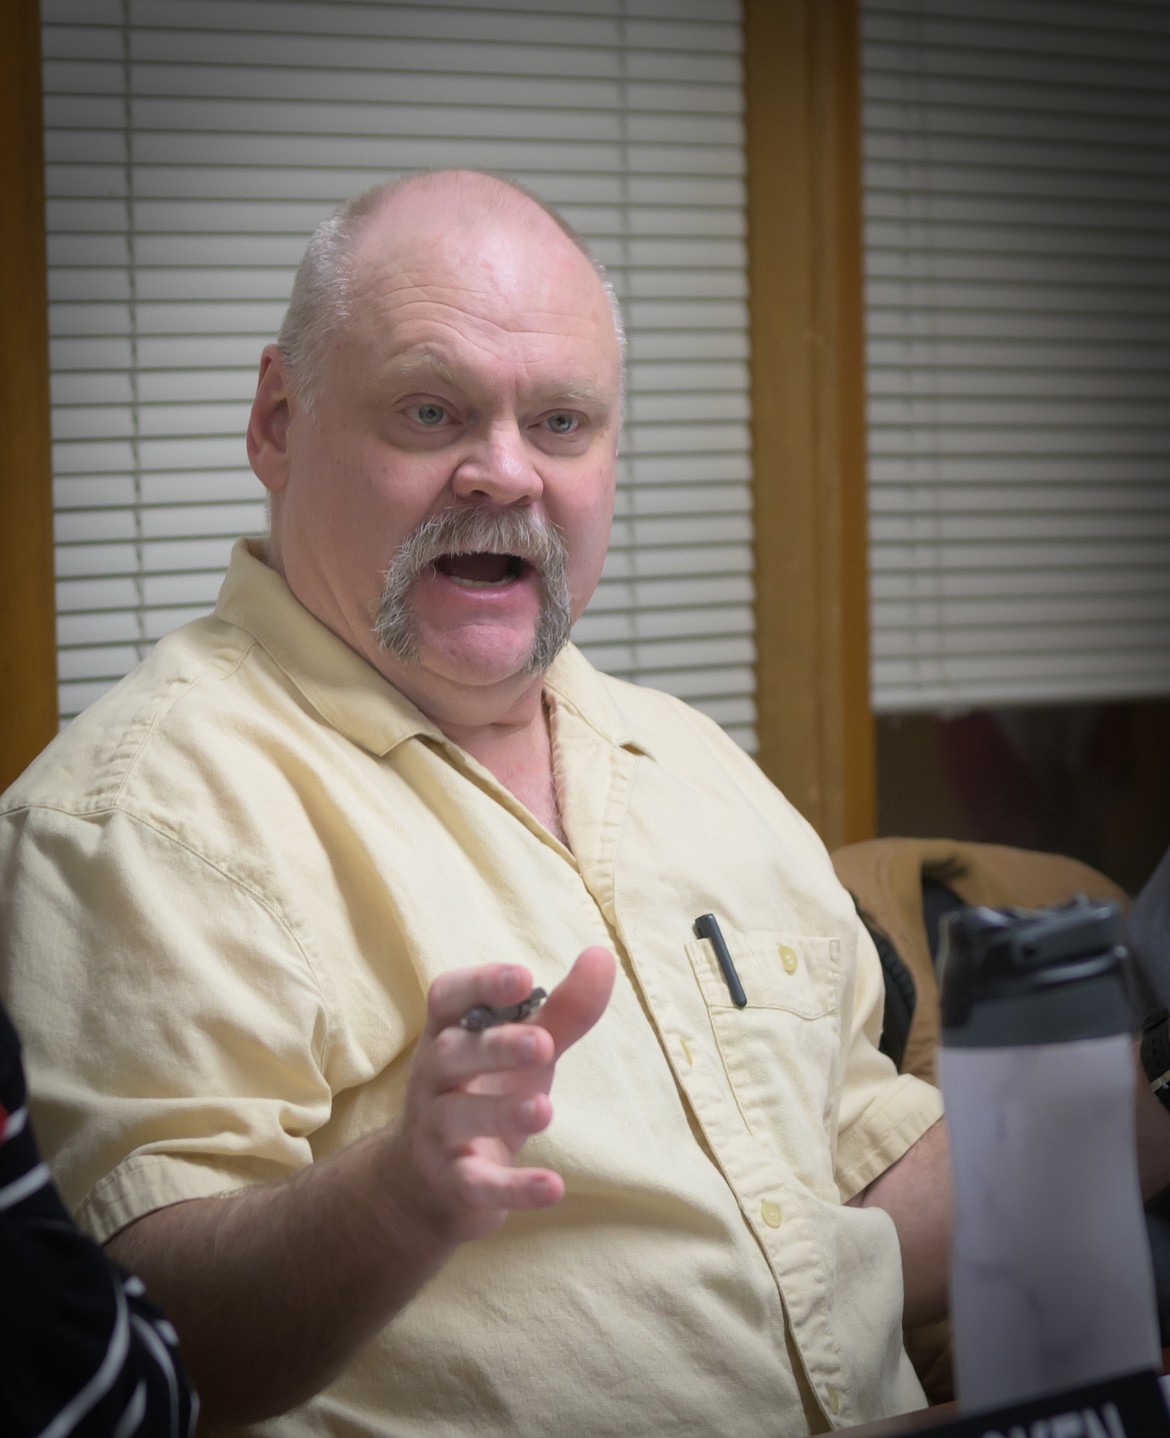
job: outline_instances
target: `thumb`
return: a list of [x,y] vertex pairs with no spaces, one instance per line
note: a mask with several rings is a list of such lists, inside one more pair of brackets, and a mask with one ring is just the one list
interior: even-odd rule
[[592,1028],[606,1008],[611,994],[616,972],[616,960],[609,949],[602,947],[590,947],[581,952],[565,978],[552,991],[535,1021],[553,1036],[557,1057]]

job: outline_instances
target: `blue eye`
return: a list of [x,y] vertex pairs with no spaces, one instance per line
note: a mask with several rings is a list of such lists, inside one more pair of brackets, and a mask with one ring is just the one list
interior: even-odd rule
[[578,425],[577,417],[572,414],[563,412],[550,415],[546,421],[549,428],[554,434],[566,435],[574,432]]
[[415,407],[414,414],[419,423],[428,427],[434,427],[443,423],[447,416],[446,411],[442,406],[434,403],[424,403]]

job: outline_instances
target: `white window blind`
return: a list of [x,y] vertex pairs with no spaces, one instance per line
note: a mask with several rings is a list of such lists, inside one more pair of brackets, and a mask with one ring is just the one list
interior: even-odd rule
[[738,0],[460,0],[42,0],[61,715],[67,719],[109,686],[164,632],[211,607],[235,535],[263,532],[262,490],[246,464],[243,437],[260,348],[278,329],[296,265],[312,227],[338,202],[382,179],[432,166],[465,165],[509,173],[558,207],[594,246],[621,295],[630,333],[629,399],[612,548],[600,588],[575,637],[601,668],[685,696],[754,748],[754,699],[741,26]]
[[1076,700],[1129,699],[1170,695],[1170,4],[1165,0],[861,0],[868,354],[873,693],[878,712]]

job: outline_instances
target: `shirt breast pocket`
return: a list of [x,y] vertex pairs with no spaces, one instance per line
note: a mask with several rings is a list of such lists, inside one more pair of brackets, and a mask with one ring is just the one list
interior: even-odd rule
[[709,940],[688,941],[686,953],[704,1000],[718,1052],[738,1108],[753,1137],[782,1160],[816,1191],[836,1194],[829,1139],[834,1133],[841,1070],[840,1013],[842,978],[838,939],[776,931],[738,932],[725,929],[724,938],[747,998],[746,1008],[736,1008]]

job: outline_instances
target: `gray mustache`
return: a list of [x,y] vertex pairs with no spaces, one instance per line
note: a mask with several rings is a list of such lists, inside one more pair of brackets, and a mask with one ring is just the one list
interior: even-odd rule
[[526,511],[478,508],[446,510],[425,521],[404,540],[390,567],[398,578],[416,578],[443,556],[449,554],[492,553],[516,555],[529,563],[542,574],[558,572],[564,565],[564,545],[556,528]]

